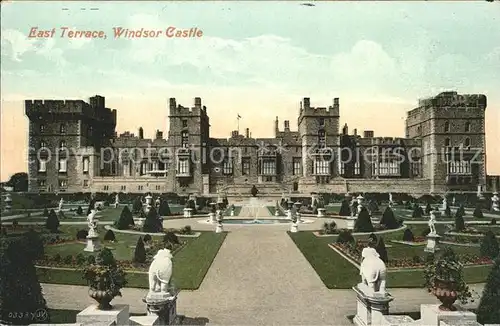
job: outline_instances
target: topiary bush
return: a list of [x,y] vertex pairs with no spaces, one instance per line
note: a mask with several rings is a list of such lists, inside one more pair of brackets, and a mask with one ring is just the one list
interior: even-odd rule
[[500,324],[500,290],[500,256],[495,261],[492,269],[487,279],[476,314],[477,314],[477,321],[483,325],[490,324]]
[[427,202],[425,210],[425,215],[430,215],[430,213],[432,210],[431,204],[428,202]]
[[139,237],[134,252],[133,262],[138,263],[145,263],[146,261],[146,252],[143,239],[141,238],[143,237]]
[[415,203],[413,207],[412,218],[420,218],[422,217],[424,213],[420,205],[416,203]]
[[160,216],[168,216],[172,215],[169,205],[166,199],[161,201],[158,211]]
[[49,214],[46,221],[45,227],[53,233],[57,233],[59,228],[60,224],[59,220],[54,210],[50,210]]
[[339,213],[340,216],[350,216],[351,214],[351,212],[348,201],[345,199],[344,199],[341,204],[341,207]]
[[80,216],[83,215],[83,210],[81,206],[78,206],[77,211],[76,209],[76,214]]
[[362,207],[362,208],[356,220],[354,227],[355,232],[364,232],[362,233],[369,232],[373,232],[374,230],[369,213],[365,207]]
[[84,229],[80,229],[82,230],[77,231],[76,235],[76,239],[79,240],[85,240],[88,235],[88,231]]
[[111,230],[107,230],[107,231],[104,236],[104,241],[116,241],[116,238],[114,232]]
[[463,205],[460,205],[460,206],[457,210],[455,214],[455,217],[461,216],[462,217],[466,216],[465,215],[465,209]]
[[491,225],[496,225],[497,224],[497,220],[494,218],[492,218],[491,223]]
[[484,216],[480,206],[478,205],[477,205],[473,213],[473,216],[476,218],[484,218]]
[[323,225],[321,232],[323,234],[336,234],[337,232],[337,226],[335,222],[333,221],[329,222],[325,222]]
[[388,229],[395,229],[399,227],[400,225],[396,219],[392,209],[391,209],[388,205],[384,211],[384,212],[380,221],[380,224],[385,226]]
[[163,228],[162,223],[154,207],[151,207],[148,213],[144,222],[143,229],[144,232],[153,233],[158,233],[162,232]]
[[136,197],[133,203],[132,209],[133,213],[138,213],[143,210],[143,205],[141,201],[140,197]]
[[143,239],[144,243],[148,243],[152,241],[152,239],[151,235],[147,234],[146,234]]
[[189,225],[187,225],[185,226],[179,230],[180,235],[181,234],[188,235],[193,233],[192,230],[191,226]]
[[48,209],[45,207],[43,211],[43,215],[44,217],[48,217],[49,213]]
[[464,218],[460,215],[459,215],[455,217],[455,231],[459,232],[465,230],[465,223]]
[[378,240],[377,236],[373,233],[371,233],[368,238],[369,243],[373,244],[373,247],[377,244]]
[[406,229],[404,232],[403,237],[403,241],[412,242],[414,242],[415,238],[413,233],[410,229]]
[[378,241],[375,248],[377,252],[380,256],[380,258],[383,262],[387,264],[388,260],[388,255],[384,240],[381,236],[378,240]]
[[496,237],[494,233],[490,230],[488,230],[484,236],[481,242],[480,249],[481,256],[486,257],[493,259],[497,258],[499,253],[499,245]]
[[128,229],[132,226],[135,225],[132,213],[129,209],[128,206],[124,206],[120,215],[117,221],[115,221],[114,226],[118,229],[123,230]]
[[176,234],[174,232],[168,231],[170,232],[166,232],[163,238],[163,242],[166,244],[170,243],[171,244],[178,244],[180,243],[178,238]]
[[336,242],[340,244],[354,244],[355,242],[355,240],[350,230],[345,230],[345,229],[340,231]]

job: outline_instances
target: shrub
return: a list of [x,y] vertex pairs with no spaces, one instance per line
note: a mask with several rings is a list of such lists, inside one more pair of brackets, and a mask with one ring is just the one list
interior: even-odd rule
[[143,237],[139,237],[135,248],[133,261],[137,263],[145,263],[146,261],[146,252],[143,239],[141,238]]
[[372,232],[369,236],[368,240],[373,246],[373,247],[377,244],[378,240],[377,236],[373,233]]
[[51,210],[48,217],[47,218],[46,222],[45,227],[53,233],[56,233],[60,224],[59,220],[54,210]]
[[144,222],[143,229],[144,232],[153,233],[158,233],[162,231],[163,227],[158,215],[154,207],[151,207],[148,213]]
[[177,236],[174,232],[170,231],[168,232],[166,232],[163,238],[163,242],[166,244],[170,243],[171,244],[179,244],[179,240]]
[[412,242],[415,240],[414,234],[413,233],[410,229],[406,229],[404,232],[403,237],[403,241]]
[[492,218],[491,223],[491,225],[496,225],[497,224],[497,220],[494,218]]
[[52,258],[54,262],[60,262],[62,259],[61,255],[58,253],[56,253]]
[[333,234],[337,233],[337,226],[335,222],[333,221],[329,222],[325,222],[323,225],[322,230],[321,230],[323,234]]
[[461,205],[457,210],[455,214],[455,217],[461,216],[462,217],[466,216],[465,215],[465,209],[463,205]]
[[432,210],[431,204],[428,202],[427,202],[425,210],[425,215],[430,215],[430,213]]
[[127,205],[123,207],[123,208],[119,218],[118,219],[114,224],[115,227],[121,230],[127,229],[131,226],[135,225],[132,213],[129,209]]
[[368,208],[371,213],[379,212],[379,207],[377,201],[374,199],[370,200],[370,201],[368,205]]
[[384,212],[380,221],[380,224],[385,226],[388,229],[395,229],[399,227],[399,225],[400,225],[396,219],[392,209],[388,206],[387,207],[384,211]]
[[158,211],[160,216],[169,216],[171,215],[171,211],[168,203],[166,199],[161,201]]
[[82,230],[77,231],[76,238],[78,240],[82,240],[86,239],[86,238],[88,235],[88,231],[84,229],[80,229]]
[[96,260],[95,256],[91,255],[89,255],[86,260],[88,265],[93,264],[97,261]]
[[429,227],[425,228],[421,233],[421,236],[426,237],[430,232],[430,228]]
[[476,218],[484,218],[483,212],[482,211],[479,205],[477,205],[473,213],[473,216]]
[[49,213],[48,209],[45,207],[43,211],[43,215],[44,217],[48,217]]
[[75,261],[78,265],[82,265],[85,264],[86,260],[86,258],[84,254],[80,253],[75,256]]
[[114,232],[111,230],[107,230],[107,231],[104,236],[104,241],[115,241],[116,239]]
[[192,234],[192,230],[190,225],[188,225],[184,226],[184,227],[180,229],[180,233],[183,234],[187,234],[185,235]]
[[19,221],[17,220],[13,220],[12,225],[13,228],[17,228],[19,225]]
[[133,203],[133,208],[132,206],[133,213],[138,213],[142,210],[143,206],[142,202],[141,201],[140,197],[136,197]]
[[342,244],[352,244],[356,241],[355,240],[350,230],[341,230],[337,238],[337,243]]
[[379,255],[380,255],[380,259],[386,263],[386,265],[388,261],[388,257],[387,250],[385,244],[385,243],[382,237],[380,237],[377,243],[375,248]]
[[143,239],[144,244],[145,243],[147,243],[151,242],[152,239],[151,235],[147,234],[146,234]]
[[497,257],[499,253],[499,245],[494,233],[490,230],[488,230],[484,236],[481,242],[480,249],[481,256],[486,257],[493,259],[497,258]]
[[77,211],[76,209],[76,214],[81,216],[82,214],[83,216],[83,210],[81,206],[78,206]]
[[373,232],[374,228],[372,224],[370,216],[366,208],[364,207],[363,206],[356,220],[354,227],[355,232]]
[[455,217],[455,231],[461,231],[465,230],[465,223],[464,218],[460,215],[459,215]]
[[477,311],[477,321],[482,324],[500,324],[500,290],[500,258],[497,258],[494,263],[494,265],[487,279],[481,298]]
[[341,207],[339,213],[340,216],[350,216],[351,214],[351,212],[348,201],[344,199],[341,204]]
[[253,197],[256,197],[258,193],[258,190],[255,185],[253,185],[250,192]]
[[413,208],[412,218],[420,218],[422,217],[424,212],[423,211],[420,205],[416,203]]
[[63,263],[67,265],[68,265],[72,264],[73,260],[73,256],[72,255],[69,255],[65,256],[62,260]]

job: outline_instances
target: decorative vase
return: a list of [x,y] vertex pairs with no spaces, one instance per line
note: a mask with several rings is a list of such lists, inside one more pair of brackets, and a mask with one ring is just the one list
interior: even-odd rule
[[98,309],[101,310],[109,310],[113,309],[110,303],[116,295],[112,291],[106,290],[108,291],[98,290],[90,288],[89,291],[89,296],[98,302]]
[[457,309],[453,305],[458,298],[458,294],[456,291],[456,283],[451,281],[447,281],[435,279],[433,288],[431,292],[441,301],[442,305],[439,306],[439,309],[445,311],[454,311]]

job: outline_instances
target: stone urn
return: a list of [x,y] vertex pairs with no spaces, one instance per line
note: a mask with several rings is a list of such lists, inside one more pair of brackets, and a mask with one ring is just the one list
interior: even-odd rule
[[434,281],[434,286],[431,291],[432,294],[435,295],[438,300],[442,303],[439,307],[440,310],[445,311],[455,311],[456,309],[453,304],[454,304],[458,297],[458,294],[456,290],[457,286],[456,282],[436,279]]
[[91,288],[90,287],[88,293],[91,298],[98,302],[98,309],[101,310],[111,310],[112,308],[111,304],[109,303],[120,293],[116,293],[110,290],[98,290]]

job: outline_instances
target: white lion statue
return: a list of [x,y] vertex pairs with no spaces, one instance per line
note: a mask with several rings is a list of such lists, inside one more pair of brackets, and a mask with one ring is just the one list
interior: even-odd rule
[[170,281],[172,274],[172,255],[170,249],[160,249],[154,257],[152,262],[149,268],[149,288],[150,292],[158,292],[167,293],[169,289]]
[[368,286],[375,293],[386,294],[386,283],[387,269],[385,263],[381,260],[377,251],[374,248],[368,247],[363,249],[362,256],[363,260],[360,267],[360,274],[362,279],[362,283]]

